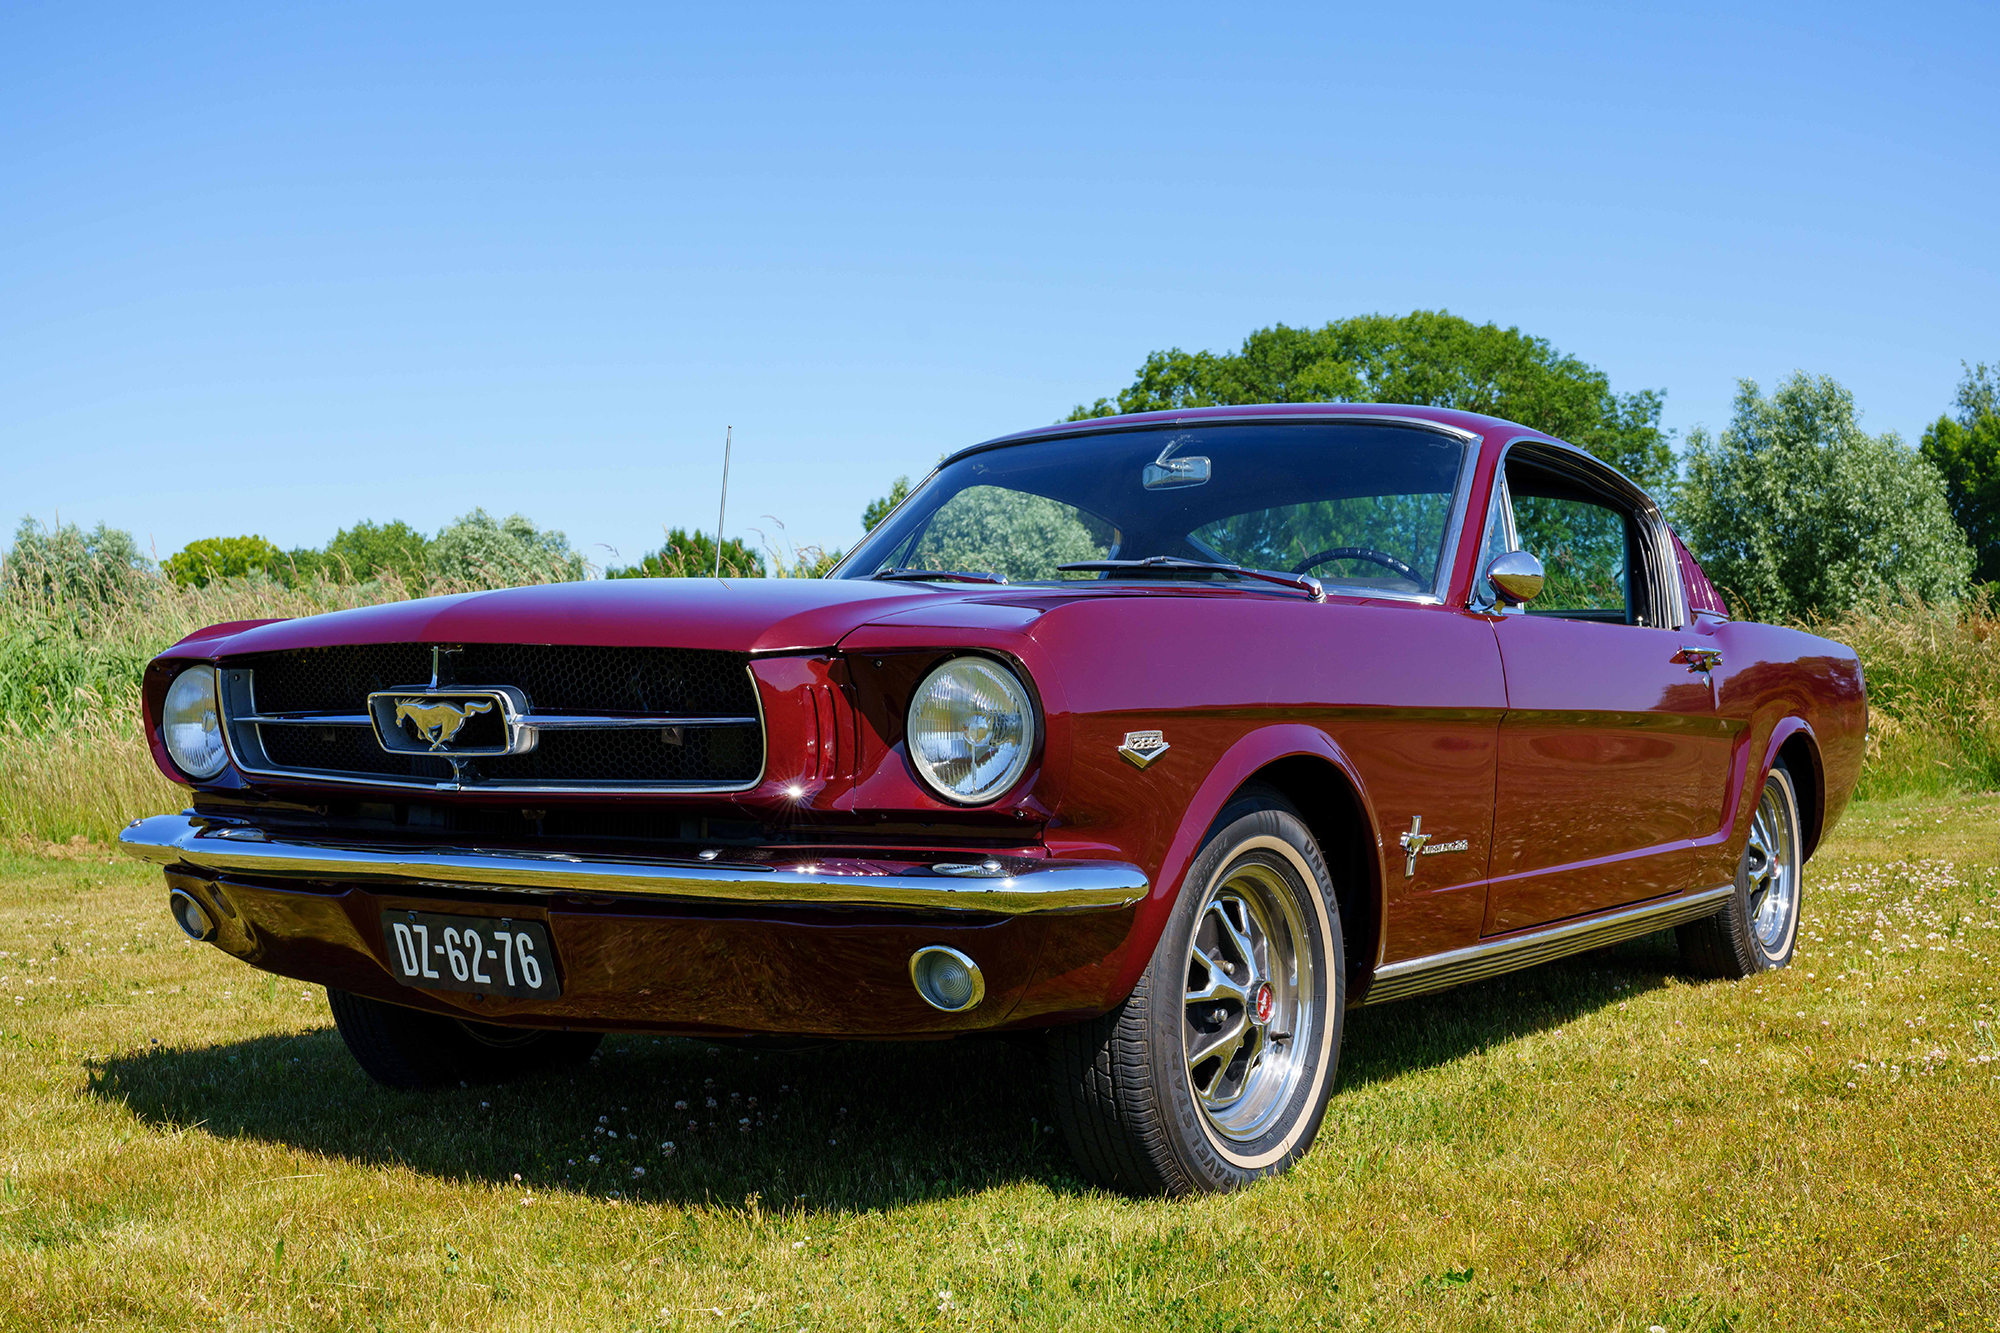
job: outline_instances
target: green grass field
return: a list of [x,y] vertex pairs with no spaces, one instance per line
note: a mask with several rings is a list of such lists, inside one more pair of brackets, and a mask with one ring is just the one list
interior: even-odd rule
[[525,1085],[420,1096],[377,1090],[347,1060],[318,990],[262,975],[177,934],[155,876],[93,844],[14,851],[0,861],[0,1320],[5,1329],[1158,1328],[1994,1329],[2000,1311],[2000,796],[1859,805],[1809,870],[1806,931],[1792,970],[1742,985],[1685,980],[1661,937],[1446,994],[1352,1014],[1339,1086],[1318,1145],[1299,1171],[1231,1198],[1133,1203],[1079,1185],[1047,1120],[1035,1047],[1005,1043],[847,1046],[788,1056],[616,1037],[588,1068]]

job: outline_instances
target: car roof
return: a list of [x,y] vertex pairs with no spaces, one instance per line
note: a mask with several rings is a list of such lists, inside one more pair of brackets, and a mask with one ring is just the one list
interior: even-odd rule
[[1503,433],[1511,439],[1526,436],[1556,444],[1564,443],[1540,431],[1504,419],[1449,408],[1385,403],[1275,403],[1175,409],[1091,418],[1009,433],[960,449],[942,460],[941,466],[965,456],[1004,445],[1114,430],[1236,420],[1280,421],[1288,417],[1324,420],[1341,416],[1376,422],[1400,422],[1423,428],[1441,428],[1450,433],[1482,437]]

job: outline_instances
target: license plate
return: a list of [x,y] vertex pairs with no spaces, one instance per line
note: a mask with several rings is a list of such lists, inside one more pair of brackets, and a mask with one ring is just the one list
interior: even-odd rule
[[382,922],[391,972],[400,983],[413,987],[548,999],[561,994],[547,929],[533,921],[406,911],[383,913]]

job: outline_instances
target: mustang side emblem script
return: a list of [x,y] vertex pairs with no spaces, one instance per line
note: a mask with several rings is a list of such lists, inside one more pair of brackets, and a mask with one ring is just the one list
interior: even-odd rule
[[1421,832],[1422,816],[1413,816],[1411,829],[1399,836],[1399,843],[1406,852],[1406,878],[1414,877],[1417,856],[1469,851],[1469,840],[1463,839],[1442,843],[1434,842],[1433,835]]
[[1170,746],[1159,729],[1127,733],[1117,752],[1143,770],[1168,750]]
[[444,749],[471,717],[492,711],[495,706],[493,701],[469,701],[462,706],[441,702],[427,702],[420,698],[400,698],[395,701],[395,721],[400,728],[406,721],[415,723],[417,735],[435,751]]

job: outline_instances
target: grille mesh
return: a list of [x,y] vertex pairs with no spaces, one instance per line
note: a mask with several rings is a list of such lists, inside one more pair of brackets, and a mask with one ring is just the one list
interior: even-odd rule
[[[531,753],[471,760],[463,777],[467,786],[554,786],[632,783],[739,787],[755,779],[764,761],[761,728],[756,724],[666,729],[673,716],[756,716],[759,709],[744,654],[707,650],[575,646],[470,644],[446,654],[443,684],[515,687],[526,695],[531,713],[638,715],[663,717],[663,728],[592,728],[543,731]],[[428,683],[433,655],[428,643],[316,648],[237,659],[225,665],[251,669],[256,710],[265,714],[304,712],[363,714],[369,693]],[[254,728],[270,768],[424,784],[452,780],[452,765],[442,758],[383,752],[371,728],[266,724]]]

